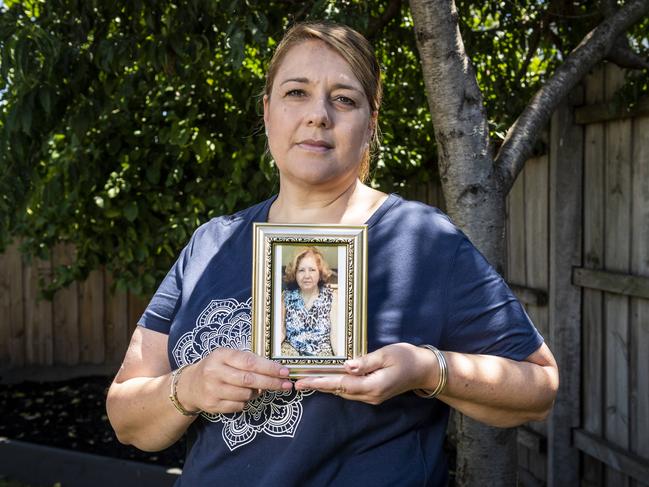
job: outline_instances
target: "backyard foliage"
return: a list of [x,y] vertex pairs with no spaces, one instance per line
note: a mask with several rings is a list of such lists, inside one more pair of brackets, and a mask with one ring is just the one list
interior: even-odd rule
[[[103,265],[115,275],[117,286],[141,293],[151,293],[195,228],[209,218],[241,209],[279,190],[275,170],[265,150],[259,103],[266,63],[284,29],[293,21],[326,18],[347,23],[370,36],[385,69],[385,99],[381,115],[383,145],[375,160],[371,183],[387,191],[396,191],[409,181],[436,177],[434,140],[408,7],[400,2],[323,1],[293,1],[139,0],[121,1],[26,0],[6,1],[0,12],[0,248],[20,236],[25,254],[47,258],[54,244],[71,243],[76,249],[76,262],[57,269],[49,292]],[[599,18],[593,1],[579,6],[560,2],[488,2],[482,7],[463,0],[458,3],[467,50],[475,63],[490,117],[490,127],[495,141],[554,67]],[[637,27],[632,42],[641,50],[647,48],[647,21]],[[637,92],[647,91],[646,76],[633,84]]]

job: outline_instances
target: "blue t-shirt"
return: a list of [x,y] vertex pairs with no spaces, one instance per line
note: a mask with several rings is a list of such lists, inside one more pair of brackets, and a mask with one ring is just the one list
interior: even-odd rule
[[[268,391],[248,404],[242,412],[231,414],[201,414],[189,429],[190,447],[178,485],[324,486],[328,485],[419,486],[446,485],[447,467],[442,448],[450,408],[439,400],[425,400],[408,391],[377,406],[348,400],[326,393],[294,391],[286,392]],[[501,277],[443,213],[422,203],[406,201],[392,194],[368,220],[368,351],[396,342],[433,345],[442,350],[497,355],[520,361],[538,349],[543,340]],[[231,216],[216,218],[198,228],[157,291],[138,324],[169,335],[169,357],[172,369],[200,360],[217,347],[249,348],[251,329],[252,222],[266,221],[273,198]]]

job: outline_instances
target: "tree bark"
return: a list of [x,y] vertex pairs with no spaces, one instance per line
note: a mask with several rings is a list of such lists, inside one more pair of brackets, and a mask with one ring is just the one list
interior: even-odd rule
[[474,70],[465,51],[458,24],[457,10],[452,0],[418,0],[410,2],[414,21],[417,44],[423,67],[425,85],[437,143],[439,171],[449,214],[496,268],[501,272],[504,255],[503,246],[504,230],[504,200],[500,183],[497,178],[489,145],[488,125],[482,95],[478,86]]
[[[449,215],[499,272],[503,273],[504,261],[505,195],[494,166],[489,144],[489,137],[486,113],[474,70],[465,51],[458,24],[458,13],[452,0],[410,0],[414,22],[417,44],[423,66],[424,78],[438,151],[440,176]],[[457,443],[457,473],[456,482],[458,486],[510,486],[516,483],[517,462],[515,429],[492,428],[459,414],[454,414]]]
[[[410,0],[416,38],[438,151],[440,177],[449,215],[497,270],[502,274],[504,267],[505,199],[516,177],[531,154],[533,144],[559,104],[592,67],[609,53],[618,37],[649,11],[649,0],[631,0],[587,35],[561,66],[532,99],[517,121],[511,127],[497,157],[493,157],[490,147],[487,117],[473,67],[465,51],[458,23],[458,14],[453,0]],[[517,468],[516,429],[499,429],[486,426],[460,414],[454,414],[458,453],[456,485],[461,486],[516,486]]]

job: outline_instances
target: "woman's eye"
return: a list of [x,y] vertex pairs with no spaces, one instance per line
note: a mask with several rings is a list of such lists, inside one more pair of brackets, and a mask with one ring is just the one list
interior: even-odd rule
[[304,91],[300,89],[291,89],[293,90],[289,90],[286,94],[286,96],[295,97],[303,96],[304,95]]
[[354,100],[350,98],[343,96],[339,96],[335,99],[346,105],[353,106],[356,104]]

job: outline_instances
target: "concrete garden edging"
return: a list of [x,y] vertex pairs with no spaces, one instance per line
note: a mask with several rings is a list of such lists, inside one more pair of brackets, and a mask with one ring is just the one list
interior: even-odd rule
[[58,482],[63,487],[115,487],[146,487],[150,486],[161,487],[172,486],[181,473],[179,468],[170,468],[149,464],[40,445],[0,437],[0,477],[29,484],[33,486],[51,486]]

